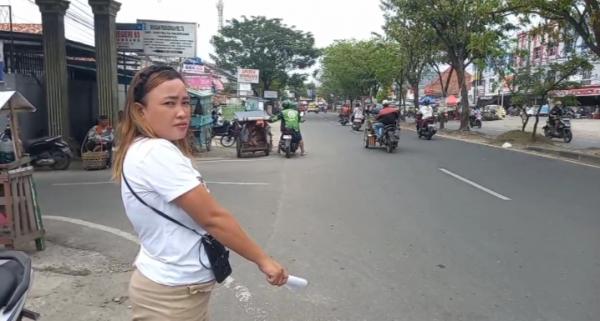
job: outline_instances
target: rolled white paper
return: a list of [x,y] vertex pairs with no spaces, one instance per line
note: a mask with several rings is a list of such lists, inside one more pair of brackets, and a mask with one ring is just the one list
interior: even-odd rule
[[308,282],[306,279],[291,275],[289,275],[288,278],[287,283],[285,284],[289,289],[293,290],[297,290],[305,288],[308,284]]

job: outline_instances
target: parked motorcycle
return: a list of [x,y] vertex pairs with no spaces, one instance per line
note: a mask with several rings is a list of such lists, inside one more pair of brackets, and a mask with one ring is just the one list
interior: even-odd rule
[[239,135],[241,128],[240,123],[234,120],[231,124],[229,121],[225,120],[221,126],[213,126],[212,130],[212,134],[213,138],[216,137],[220,137],[220,144],[225,147],[230,147],[234,146]]
[[546,124],[543,128],[545,136],[549,138],[562,138],[565,143],[570,143],[573,137],[571,129],[571,125],[570,118],[566,117],[562,117],[555,120],[558,124],[558,126],[551,126],[549,119]]
[[278,151],[279,154],[284,153],[286,158],[290,158],[295,153],[299,146],[299,144],[298,143],[293,141],[293,137],[292,132],[288,130],[284,130],[282,133],[281,137],[279,142]]
[[[36,167],[50,167],[56,170],[65,170],[69,168],[73,155],[73,154],[69,146],[61,136],[54,136],[50,137],[45,137],[24,141],[23,146],[25,153],[29,154],[32,164]],[[7,127],[2,135],[2,140],[6,137],[12,139],[10,127]]]
[[481,115],[470,115],[469,118],[469,124],[471,128],[476,128],[474,127],[481,128],[482,126],[482,119]]
[[28,291],[30,287],[32,275],[31,259],[25,253],[16,251],[0,251],[0,321],[19,321],[25,318],[36,320],[39,318],[39,314],[24,308],[25,303]]
[[417,131],[418,137],[419,139],[423,137],[424,137],[428,140],[431,140],[434,135],[436,134],[437,130],[437,129],[434,123],[434,118],[432,117],[428,117],[424,119],[420,118],[418,114],[417,117]]

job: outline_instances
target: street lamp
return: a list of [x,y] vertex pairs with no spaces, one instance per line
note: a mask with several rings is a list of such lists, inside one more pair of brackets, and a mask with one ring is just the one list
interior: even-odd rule
[[12,6],[10,5],[0,5],[0,7],[7,7],[8,9],[9,15],[9,19],[10,39],[11,43],[10,50],[10,64],[8,65],[11,67],[6,69],[11,72],[9,73],[14,73],[14,53],[13,55],[14,41],[13,27],[12,18]]

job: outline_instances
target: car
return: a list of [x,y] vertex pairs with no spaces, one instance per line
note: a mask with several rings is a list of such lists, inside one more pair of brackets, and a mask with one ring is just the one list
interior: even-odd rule
[[318,114],[320,110],[316,103],[312,102],[310,103],[309,103],[307,108],[307,112],[313,112]]
[[548,105],[545,105],[541,106],[541,110],[539,105],[533,105],[535,106],[528,107],[526,108],[526,112],[528,116],[535,116],[539,108],[539,115],[542,116],[547,116],[549,113],[549,109]]
[[486,105],[488,106],[484,106],[482,112],[482,116],[484,120],[501,120],[505,118],[506,116],[506,111],[502,106],[498,105]]

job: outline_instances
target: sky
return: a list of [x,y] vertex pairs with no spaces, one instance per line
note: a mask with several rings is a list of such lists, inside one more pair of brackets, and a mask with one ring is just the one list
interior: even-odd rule
[[[381,27],[384,23],[378,0],[349,1],[345,0],[306,0],[300,1],[278,0],[224,0],[224,20],[239,18],[244,15],[249,16],[263,15],[269,18],[281,18],[284,23],[299,30],[310,32],[314,35],[317,47],[324,47],[339,39],[368,39],[372,32],[382,33]],[[199,23],[197,34],[197,54],[205,60],[209,60],[209,54],[214,52],[209,40],[218,30],[217,0],[121,0],[122,6],[117,15],[117,22],[134,22],[138,19],[144,19],[189,22]],[[68,39],[93,45],[93,30],[88,26],[93,25],[93,16],[87,0],[72,0],[65,22],[66,34]],[[18,23],[41,23],[41,15],[33,0],[0,0],[0,4],[10,4],[13,8],[13,20]],[[83,22],[75,22],[76,18]]]

